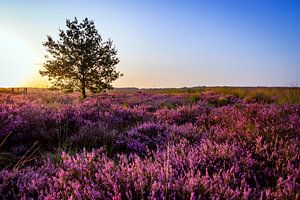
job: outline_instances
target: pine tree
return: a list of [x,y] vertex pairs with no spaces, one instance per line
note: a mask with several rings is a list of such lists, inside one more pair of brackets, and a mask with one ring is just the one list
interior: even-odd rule
[[58,88],[69,91],[81,91],[83,98],[87,97],[87,90],[88,90],[94,93],[100,92],[106,89],[112,89],[111,83],[122,75],[116,71],[115,66],[119,63],[119,59],[117,57],[117,50],[113,46],[111,40],[106,41],[102,41],[101,35],[100,35],[95,27],[94,22],[85,18],[80,24],[76,17],[74,21],[66,20],[67,31],[59,30],[59,41],[54,41],[51,36],[47,36],[47,41],[43,44],[49,54],[44,57],[47,59],[43,66],[44,70],[40,71],[41,76],[48,76],[49,80],[54,88]]

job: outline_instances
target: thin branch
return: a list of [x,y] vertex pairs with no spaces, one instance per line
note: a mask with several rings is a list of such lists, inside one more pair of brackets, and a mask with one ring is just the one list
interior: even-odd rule
[[27,162],[34,160],[36,158],[31,158],[33,159],[29,158],[34,155],[36,151],[40,149],[40,146],[38,146],[29,156],[20,163],[18,167],[21,167]]
[[38,142],[37,140],[31,147],[21,158],[14,167],[15,170],[21,162],[26,156],[34,147]]
[[14,131],[12,131],[8,133],[0,145],[0,149],[2,146],[8,138],[12,133]]

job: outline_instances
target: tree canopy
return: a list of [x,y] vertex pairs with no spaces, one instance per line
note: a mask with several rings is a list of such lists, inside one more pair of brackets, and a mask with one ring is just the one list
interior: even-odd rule
[[43,66],[45,70],[41,70],[40,73],[43,76],[48,76],[49,80],[52,84],[52,87],[58,88],[69,91],[81,91],[83,97],[85,98],[88,90],[94,93],[100,92],[106,89],[113,89],[111,83],[121,76],[123,75],[115,69],[115,65],[119,64],[119,59],[117,57],[117,50],[113,45],[111,40],[103,41],[94,24],[94,22],[86,18],[81,22],[79,23],[76,17],[73,21],[67,19],[66,24],[67,30],[59,29],[59,40],[55,41],[51,36],[47,36],[47,41],[42,44],[46,47],[48,54],[45,56],[46,60]]

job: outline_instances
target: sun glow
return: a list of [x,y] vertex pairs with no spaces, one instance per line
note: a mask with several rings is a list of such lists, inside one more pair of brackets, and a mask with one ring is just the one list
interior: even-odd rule
[[51,82],[49,82],[47,77],[43,77],[39,74],[38,69],[38,67],[36,71],[36,72],[31,75],[32,76],[27,77],[27,79],[21,82],[21,86],[27,87],[40,88],[45,88],[49,87],[50,83]]
[[18,87],[25,86],[24,83],[26,83],[29,77],[31,77],[35,73],[37,67],[34,66],[36,61],[39,59],[38,54],[26,42],[26,41],[17,35],[6,30],[0,30],[0,59],[1,63],[0,68],[0,83],[1,87]]

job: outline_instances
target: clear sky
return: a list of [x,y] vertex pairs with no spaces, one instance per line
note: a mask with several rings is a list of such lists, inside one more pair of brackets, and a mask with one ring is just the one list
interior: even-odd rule
[[117,87],[169,87],[225,85],[232,86],[292,86],[300,84],[300,1],[286,0],[236,0],[160,1],[83,1],[66,0],[62,1],[32,1],[2,0],[0,4],[0,87],[23,86],[45,86],[38,73],[44,60],[45,48],[41,45],[46,39],[46,35],[50,35],[57,39],[59,28],[65,29],[65,20],[76,17],[81,21],[85,16],[93,20],[104,40],[111,38],[118,50],[120,61],[116,68],[125,75],[113,84]]

